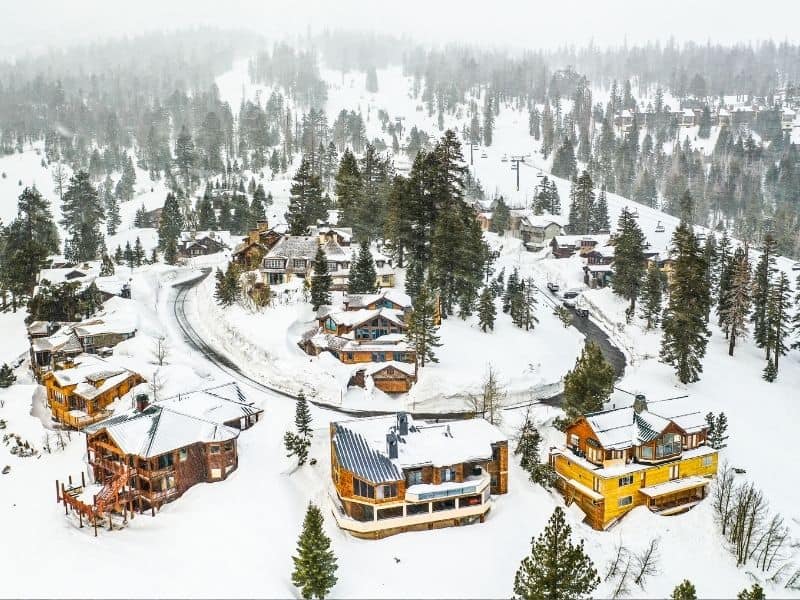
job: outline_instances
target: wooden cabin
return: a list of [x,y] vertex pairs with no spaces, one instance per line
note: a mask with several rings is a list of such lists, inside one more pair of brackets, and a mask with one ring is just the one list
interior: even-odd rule
[[228,231],[222,232],[215,231],[199,232],[193,231],[191,232],[181,232],[178,242],[177,252],[179,257],[186,258],[190,258],[218,253],[229,248],[226,242],[229,238]]
[[350,294],[346,295],[343,302],[345,311],[368,310],[376,310],[384,308],[407,313],[413,308],[411,298],[406,294],[394,289],[387,289],[375,294]]
[[659,514],[673,514],[687,510],[699,502],[706,496],[710,479],[717,471],[718,451],[707,445],[707,425],[703,416],[683,399],[646,403],[642,396],[634,406],[584,415],[566,429],[564,447],[551,449],[550,462],[558,477],[557,484],[570,505],[573,501],[586,515],[587,522],[595,529],[607,529],[634,507],[642,505]]
[[46,389],[48,403],[53,420],[71,428],[80,429],[107,417],[111,414],[106,409],[108,405],[126,394],[135,386],[144,381],[141,375],[108,362],[97,359],[89,355],[83,354],[75,358],[73,367],[60,370],[50,371],[44,374],[42,382]]
[[508,492],[508,441],[498,429],[481,418],[445,423],[413,420],[406,412],[393,415],[330,423],[331,475],[336,497],[333,512],[339,526],[356,537],[376,539],[408,531],[418,531],[483,522],[491,510],[494,496]]
[[351,386],[366,387],[367,381],[371,380],[376,388],[386,393],[403,393],[408,392],[416,381],[416,363],[410,363],[395,361],[371,363],[369,366],[357,367],[348,385]]
[[320,328],[325,333],[341,336],[352,333],[355,340],[374,340],[385,335],[405,333],[407,327],[404,313],[394,309],[384,308],[370,310],[368,309],[330,313],[319,319]]
[[258,268],[264,257],[278,242],[282,238],[281,234],[270,228],[267,221],[259,221],[255,229],[250,230],[247,237],[237,246],[232,253],[232,261],[245,269],[250,270]]

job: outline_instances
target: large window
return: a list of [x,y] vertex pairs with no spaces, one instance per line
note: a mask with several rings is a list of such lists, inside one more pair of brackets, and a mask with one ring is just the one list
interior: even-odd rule
[[644,446],[640,448],[640,454],[641,458],[648,459],[652,459],[653,457],[653,452],[652,447],[648,446]]
[[358,479],[354,478],[354,495],[367,498],[375,498],[375,491],[374,486],[370,485],[365,482]]
[[378,486],[376,490],[376,498],[380,499],[384,499],[393,498],[397,496],[397,485],[393,483]]
[[411,470],[406,473],[406,482],[408,486],[419,484],[423,482],[422,472],[421,468],[416,470]]
[[618,507],[623,507],[628,506],[632,504],[632,496],[627,496],[618,499]]
[[267,259],[265,263],[266,268],[273,269],[284,269],[284,264],[282,259]]
[[454,467],[446,467],[441,469],[440,473],[442,482],[446,482],[455,481],[456,475]]
[[681,440],[681,436],[678,434],[666,434],[658,440],[656,447],[656,457],[659,458],[679,453],[682,447]]
[[704,467],[708,467],[712,465],[713,463],[713,457],[711,456],[705,456],[703,457],[702,458],[702,466]]
[[304,269],[306,265],[306,261],[303,259],[293,259],[292,261],[292,265],[293,269]]

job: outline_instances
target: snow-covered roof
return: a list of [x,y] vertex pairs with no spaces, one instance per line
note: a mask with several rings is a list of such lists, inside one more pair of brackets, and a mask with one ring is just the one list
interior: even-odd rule
[[391,367],[396,369],[407,375],[412,376],[415,374],[415,365],[412,363],[407,363],[395,361],[387,361],[381,362],[368,363],[356,366],[355,371],[364,371],[365,376],[371,376],[388,368]]
[[58,370],[50,372],[60,387],[80,384],[81,383],[95,381],[115,376],[127,370],[105,359],[101,359],[95,355],[82,354],[72,359],[76,366],[68,369]]
[[636,412],[632,406],[587,414],[584,417],[594,432],[601,445],[606,449],[623,449],[649,442],[658,437],[668,426],[672,422],[688,434],[698,432],[705,428],[706,424],[701,412],[690,408],[681,399],[650,402],[645,410]]
[[105,430],[123,452],[145,458],[153,457],[197,443],[223,442],[235,439],[239,436],[239,430],[231,427],[185,414],[160,405],[151,405],[141,412],[133,409],[86,427],[85,432],[92,433]]
[[232,382],[221,386],[182,394],[159,401],[156,405],[178,412],[212,422],[221,424],[262,412],[253,402],[248,400],[237,383]]
[[296,236],[286,235],[279,240],[275,246],[266,254],[265,259],[274,258],[284,258],[288,259],[299,258],[310,260],[314,260],[318,246],[318,239],[313,236]]
[[310,235],[315,236],[326,234],[335,233],[344,241],[350,241],[353,236],[353,230],[349,227],[336,227],[326,224],[322,224],[310,227],[309,230]]
[[610,235],[606,234],[591,234],[589,235],[558,235],[553,238],[559,246],[578,246],[583,241],[595,242],[595,247],[607,244],[610,239]]
[[345,299],[348,310],[354,310],[368,306],[382,299],[388,300],[395,304],[404,308],[412,308],[412,303],[411,298],[406,294],[390,287],[374,294],[350,294]]
[[91,400],[107,391],[115,388],[134,375],[131,371],[122,371],[116,374],[106,373],[102,373],[100,379],[106,378],[101,385],[96,387],[87,381],[79,383],[72,392],[77,395],[87,400]]
[[441,423],[415,420],[408,415],[408,433],[399,438],[397,459],[389,459],[386,434],[396,434],[398,419],[396,415],[389,415],[334,423],[333,442],[339,461],[344,468],[373,483],[402,480],[402,469],[426,466],[443,467],[470,461],[492,460],[492,444],[507,440],[501,431],[484,419],[473,419]]
[[711,480],[699,476],[694,475],[669,481],[654,485],[640,488],[638,491],[647,496],[653,498],[680,491],[691,489],[708,485]]
[[382,317],[399,326],[405,328],[405,324],[403,320],[403,311],[387,308],[380,308],[378,309],[360,309],[354,311],[350,310],[328,315],[329,318],[339,325],[351,327],[357,326],[378,316]]

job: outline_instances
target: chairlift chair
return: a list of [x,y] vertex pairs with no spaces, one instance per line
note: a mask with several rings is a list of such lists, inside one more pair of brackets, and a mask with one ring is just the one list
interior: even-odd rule
[[659,220],[655,229],[655,232],[658,233],[662,233],[666,230],[665,229],[660,220]]

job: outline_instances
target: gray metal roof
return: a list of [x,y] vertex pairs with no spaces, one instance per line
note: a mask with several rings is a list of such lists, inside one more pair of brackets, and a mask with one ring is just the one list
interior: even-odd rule
[[344,468],[360,478],[375,484],[401,480],[403,476],[397,466],[386,456],[371,448],[366,439],[361,435],[337,423],[333,441],[339,462]]

